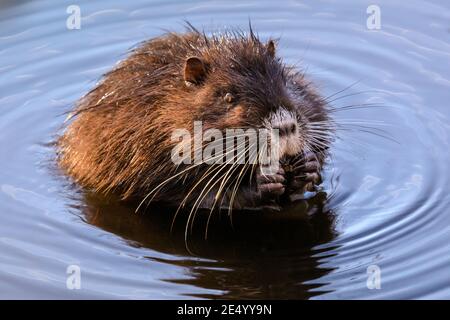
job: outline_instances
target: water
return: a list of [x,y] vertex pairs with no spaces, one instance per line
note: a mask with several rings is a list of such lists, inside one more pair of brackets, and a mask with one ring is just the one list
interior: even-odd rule
[[[252,2],[244,0],[232,5],[225,1],[76,1],[83,16],[80,30],[68,30],[66,9],[73,1],[8,1],[0,3],[0,250],[0,298],[262,298],[365,299],[450,298],[450,214],[449,210],[450,116],[450,5],[444,1],[376,1],[381,10],[381,30],[368,30],[366,25],[368,1],[320,1]],[[187,252],[182,238],[168,235],[168,222],[163,208],[152,210],[151,214],[135,215],[132,208],[83,192],[59,174],[53,163],[54,151],[51,145],[74,101],[89,90],[104,72],[125,56],[127,49],[142,40],[161,34],[163,29],[183,31],[183,18],[207,30],[228,26],[247,27],[249,18],[261,37],[282,37],[278,52],[286,61],[303,65],[326,97],[347,88],[335,96],[335,107],[372,103],[383,107],[350,109],[334,114],[343,122],[353,119],[362,124],[369,122],[390,139],[358,130],[345,131],[331,149],[333,156],[325,171],[326,204],[314,199],[279,217],[244,216],[236,221],[238,226],[234,231],[224,227],[209,242],[192,240],[193,256]],[[81,290],[66,289],[68,265],[78,265],[81,269]],[[381,289],[367,289],[367,268],[374,265],[381,269]]]

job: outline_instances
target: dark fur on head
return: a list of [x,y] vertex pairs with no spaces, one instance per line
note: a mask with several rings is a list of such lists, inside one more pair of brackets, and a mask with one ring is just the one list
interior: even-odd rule
[[[166,180],[188,167],[177,167],[170,160],[171,152],[176,143],[171,141],[172,130],[183,128],[193,129],[193,121],[202,120],[204,129],[215,128],[222,130],[229,128],[260,128],[270,114],[277,111],[280,107],[296,115],[301,146],[300,157],[310,150],[322,166],[331,135],[329,120],[325,102],[304,78],[303,74],[284,64],[275,54],[275,42],[271,40],[264,44],[251,30],[247,33],[237,30],[227,31],[209,36],[191,27],[185,34],[169,33],[143,43],[106,75],[98,85],[78,102],[73,119],[59,140],[58,145],[60,166],[80,184],[103,194],[115,193],[126,199],[143,199],[159,185],[161,189],[154,199],[171,202],[179,204],[204,174],[209,166],[199,166],[180,175],[176,179]],[[227,186],[221,196],[221,203],[236,207],[257,205],[261,197],[256,184],[251,184],[246,177],[240,183],[235,205],[229,201],[230,191]],[[185,202],[192,204],[201,194],[208,179],[200,183]],[[209,193],[214,197],[218,188],[213,188]],[[206,196],[202,205],[211,206]],[[236,181],[230,178],[230,184]]]

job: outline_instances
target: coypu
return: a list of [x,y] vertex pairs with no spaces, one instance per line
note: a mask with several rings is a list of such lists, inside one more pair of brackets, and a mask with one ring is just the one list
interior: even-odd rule
[[[185,33],[169,33],[144,42],[103,78],[99,84],[79,101],[73,113],[73,119],[57,142],[59,166],[79,184],[102,194],[117,194],[124,200],[139,200],[141,204],[151,200],[190,207],[205,208],[224,207],[230,209],[255,208],[280,208],[289,197],[313,189],[321,180],[320,174],[332,136],[332,126],[326,102],[305,78],[303,73],[286,64],[276,55],[275,40],[261,41],[253,31],[230,30],[210,35],[189,26]],[[282,165],[277,171],[270,174],[262,173],[261,166],[241,164],[195,165],[175,165],[171,160],[171,153],[178,143],[171,138],[175,129],[186,128],[192,133],[194,121],[202,121],[204,130],[212,127],[224,132],[228,128],[266,128],[280,133],[279,161]]]

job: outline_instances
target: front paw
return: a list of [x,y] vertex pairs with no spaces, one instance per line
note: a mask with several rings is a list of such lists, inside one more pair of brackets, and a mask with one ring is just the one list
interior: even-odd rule
[[285,182],[286,182],[284,170],[280,167],[279,170],[273,174],[265,174],[259,170],[256,176],[257,185],[261,198],[265,199],[267,198],[272,199],[276,198],[281,195],[285,192]]
[[321,165],[316,155],[311,152],[307,152],[304,156],[302,160],[293,169],[293,175],[292,179],[289,184],[289,189],[293,191],[301,190],[304,191],[314,191],[316,185],[319,185],[322,181],[320,172],[321,168]]

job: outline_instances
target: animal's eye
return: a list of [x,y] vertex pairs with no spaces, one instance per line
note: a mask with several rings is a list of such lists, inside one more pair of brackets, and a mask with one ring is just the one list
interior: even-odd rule
[[223,98],[225,102],[230,104],[234,102],[235,101],[235,97],[230,93],[226,93],[224,97]]

